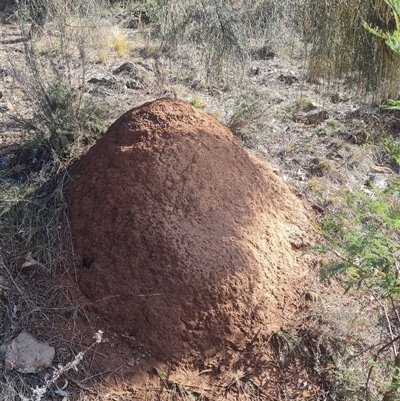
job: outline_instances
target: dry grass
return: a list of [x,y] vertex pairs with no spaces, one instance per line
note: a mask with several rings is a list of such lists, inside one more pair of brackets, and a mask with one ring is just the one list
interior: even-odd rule
[[[280,2],[268,0],[258,0],[250,5],[248,1],[240,0],[229,2],[219,0],[200,3],[193,1],[172,0],[163,2],[160,11],[160,25],[159,30],[163,38],[163,51],[178,60],[185,60],[198,68],[202,66],[209,82],[214,81],[237,79],[242,75],[243,69],[252,54],[257,53],[259,49],[276,48],[283,54],[287,48],[293,46],[296,29],[291,30],[297,23],[290,16],[297,16],[296,10],[300,2],[295,0]],[[285,42],[289,36],[289,43]]]
[[387,334],[382,324],[381,317],[381,306],[377,301],[361,295],[355,292],[348,295],[343,294],[343,288],[340,281],[330,281],[329,286],[329,294],[325,292],[323,287],[316,282],[311,285],[310,290],[313,295],[318,298],[318,302],[312,304],[304,317],[306,331],[310,334],[314,342],[314,356],[321,362],[326,362],[330,365],[333,374],[332,379],[335,384],[337,395],[347,400],[365,399],[366,384],[371,366],[375,366],[372,378],[368,386],[370,399],[377,399],[387,386],[391,371],[390,363],[387,362],[392,358],[391,351],[379,355],[374,363],[373,359],[376,352],[384,342]]
[[[73,342],[58,338],[52,332],[51,327],[59,316],[70,311],[73,307],[72,301],[66,288],[54,285],[51,277],[42,271],[38,265],[21,268],[23,258],[18,258],[13,261],[0,260],[0,278],[5,285],[3,289],[5,293],[0,298],[0,336],[2,342],[7,343],[22,331],[26,331],[57,348],[57,358],[55,362],[62,363],[67,363],[72,355],[76,355],[82,349],[79,345]],[[9,401],[17,399],[35,401],[39,399],[34,397],[32,389],[44,385],[45,374],[25,375],[12,371],[6,371],[4,366],[0,366],[1,377],[0,382],[0,400]]]
[[129,39],[127,33],[120,28],[118,27],[114,27],[110,30],[109,35],[110,47],[117,53],[120,58],[122,58],[128,54],[130,47]]

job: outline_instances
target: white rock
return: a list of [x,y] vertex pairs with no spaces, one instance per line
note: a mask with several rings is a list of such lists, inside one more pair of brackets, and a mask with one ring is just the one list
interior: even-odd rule
[[5,368],[11,370],[16,370],[21,373],[37,373],[51,366],[55,355],[55,349],[48,345],[37,340],[32,336],[26,332],[22,332],[8,344],[2,347],[5,351]]

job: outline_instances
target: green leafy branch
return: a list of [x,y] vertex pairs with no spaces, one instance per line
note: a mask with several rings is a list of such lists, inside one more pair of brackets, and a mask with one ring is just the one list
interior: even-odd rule
[[345,280],[347,291],[351,288],[365,289],[379,294],[385,298],[391,296],[400,299],[400,277],[396,267],[400,260],[400,188],[393,184],[385,191],[374,190],[373,196],[360,192],[347,194],[345,198],[345,207],[326,217],[322,225],[323,231],[328,241],[326,245],[321,246],[318,250],[332,252],[338,257],[336,261],[331,263],[323,272],[323,278],[329,277],[346,272]]
[[[400,0],[384,0],[389,6],[392,10],[392,12],[395,22],[396,29],[392,32],[385,32],[381,29],[377,27],[373,28],[365,21],[363,21],[363,27],[370,33],[375,36],[383,40],[390,49],[398,55],[400,55]],[[386,105],[382,105],[381,108],[385,110],[400,110],[400,101],[389,99]]]
[[391,8],[395,20],[396,28],[393,32],[385,32],[378,28],[373,28],[365,21],[363,21],[363,27],[369,32],[375,36],[384,40],[387,46],[397,54],[400,55],[400,0],[384,0]]
[[390,136],[383,141],[384,148],[387,154],[389,154],[396,162],[400,167],[400,143],[394,140],[393,136]]
[[[324,218],[322,225],[323,233],[327,242],[312,249],[322,252],[330,252],[335,256],[335,260],[326,264],[322,270],[322,277],[327,278],[343,273],[347,293],[352,287],[373,296],[383,308],[389,327],[391,323],[387,313],[387,305],[395,306],[400,300],[400,180],[395,180],[384,190],[372,189],[372,193],[356,192],[346,194],[342,207]],[[390,389],[385,392],[384,400],[400,399],[400,350],[393,350],[396,355]],[[392,337],[392,341],[384,346],[381,351],[400,339]],[[372,365],[366,385],[366,399],[368,399],[368,382],[371,375]]]

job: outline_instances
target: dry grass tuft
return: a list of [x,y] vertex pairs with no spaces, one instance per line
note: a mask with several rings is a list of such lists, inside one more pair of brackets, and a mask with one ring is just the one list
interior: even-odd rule
[[130,49],[130,44],[128,36],[125,31],[118,27],[113,27],[109,32],[109,36],[110,46],[118,55],[121,59],[122,58],[127,55]]
[[309,350],[315,359],[315,367],[322,375],[324,369],[330,376],[329,380],[333,386],[331,396],[335,399],[365,399],[365,389],[370,368],[374,364],[374,373],[368,385],[370,399],[379,399],[379,395],[387,384],[387,379],[390,375],[390,367],[387,361],[390,359],[390,352],[382,353],[373,363],[373,359],[385,336],[381,321],[380,306],[377,302],[366,297],[360,298],[360,294],[344,294],[344,289],[340,282],[332,280],[329,284],[329,294],[324,290],[322,285],[316,282],[310,286],[309,292],[316,302],[311,302],[306,313],[299,322],[299,328],[296,332],[299,344],[307,338]]

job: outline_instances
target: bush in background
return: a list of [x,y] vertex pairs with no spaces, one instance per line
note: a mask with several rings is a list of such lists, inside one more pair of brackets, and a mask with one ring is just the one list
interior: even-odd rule
[[188,55],[194,60],[195,68],[200,68],[200,65],[204,65],[208,79],[219,79],[225,75],[237,77],[237,72],[249,58],[253,52],[261,47],[272,47],[277,41],[285,39],[296,15],[295,11],[298,6],[300,0],[289,0],[282,2],[270,0],[258,0],[251,2],[243,0],[204,0],[200,1],[166,0],[158,0],[159,14],[159,33],[162,38],[162,49],[170,55],[183,58]]
[[323,77],[329,77],[333,79],[347,79],[350,86],[362,92],[369,91],[377,91],[378,95],[384,98],[396,96],[399,89],[398,77],[400,72],[400,61],[382,41],[376,39],[364,29],[362,22],[366,21],[370,26],[386,31],[394,31],[395,23],[390,7],[382,0],[353,0],[345,1],[337,0],[331,1],[305,0],[302,11],[303,19],[302,34],[307,46],[307,67],[310,78],[314,80]]
[[71,158],[74,152],[97,137],[103,127],[101,110],[93,101],[90,94],[85,92],[86,76],[89,64],[88,55],[92,48],[94,35],[101,25],[103,5],[100,0],[75,0],[68,2],[57,0],[22,0],[18,5],[16,14],[19,19],[22,34],[29,39],[24,41],[24,65],[17,64],[10,58],[14,77],[30,105],[30,115],[18,114],[17,118],[25,129],[24,142],[31,151],[36,159],[41,159],[42,164],[51,161],[59,161]]

